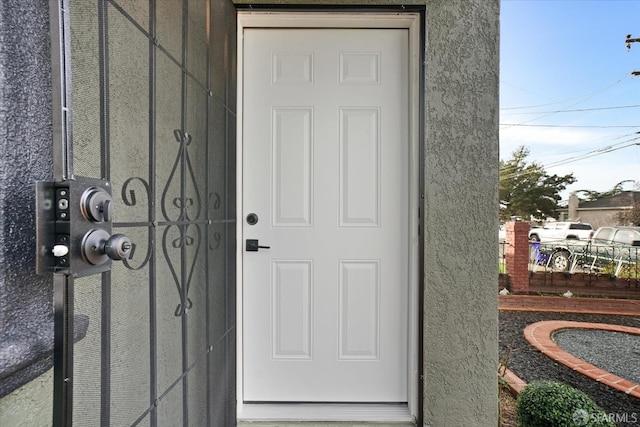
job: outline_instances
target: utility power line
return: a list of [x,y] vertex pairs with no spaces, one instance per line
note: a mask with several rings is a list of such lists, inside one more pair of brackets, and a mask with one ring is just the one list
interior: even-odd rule
[[571,109],[559,110],[547,111],[525,112],[511,112],[507,114],[513,115],[542,114],[568,113],[577,112],[600,111],[605,110],[623,109],[632,108],[640,108],[640,104],[635,105],[620,106],[604,107],[589,108],[579,109]]
[[[567,106],[568,108],[573,107],[577,105],[587,101],[595,96],[599,93],[603,92],[618,84],[624,80],[623,78],[606,87],[589,95]],[[521,124],[504,124],[503,126],[509,127],[514,126],[519,126],[548,117],[556,113],[547,113],[520,123]]]
[[500,126],[513,127],[537,127],[560,128],[640,128],[640,125],[563,125],[541,124],[530,124],[526,123],[500,123]]
[[[563,100],[549,103],[539,104],[526,106],[512,107],[506,107],[499,109],[502,111],[522,109],[535,108],[544,107],[552,105],[556,105],[571,102],[577,100],[579,101],[570,106],[576,105],[591,98],[596,95],[613,87],[625,80],[631,78],[626,73],[623,77],[608,85],[604,87],[586,95]],[[501,83],[510,84],[506,82],[501,80]]]
[[[579,156],[562,160],[546,165],[545,168],[550,168],[564,165],[578,161],[597,156],[620,150],[628,147],[640,145],[640,142],[634,142],[618,147],[612,147],[614,146],[605,147],[601,149],[593,151],[582,156]],[[624,142],[636,141],[640,139],[640,137],[637,137]]]
[[[640,142],[631,142],[634,141],[640,140],[640,137],[637,137],[621,142],[612,146],[603,147],[603,148],[589,152],[581,156],[576,156],[557,161],[546,165],[542,165],[542,168],[545,169],[564,165],[580,161],[589,158],[609,153],[633,146],[640,146]],[[499,180],[510,179],[525,175],[531,172],[527,171],[522,171],[499,177],[501,178]],[[615,145],[624,144],[628,142],[632,143],[617,147]]]

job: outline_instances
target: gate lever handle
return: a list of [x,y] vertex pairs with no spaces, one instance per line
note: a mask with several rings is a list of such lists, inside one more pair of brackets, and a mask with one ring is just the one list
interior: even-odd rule
[[259,245],[259,241],[256,239],[247,239],[246,242],[246,251],[249,251],[256,252],[260,249],[270,249],[270,246],[261,246]]

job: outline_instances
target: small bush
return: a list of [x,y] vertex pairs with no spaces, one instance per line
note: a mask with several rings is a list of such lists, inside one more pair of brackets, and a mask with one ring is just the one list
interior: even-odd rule
[[[633,264],[623,264],[616,277],[620,279],[640,279],[640,262]],[[612,262],[602,267],[599,272],[602,274],[605,274],[614,277],[617,269],[617,263]]]
[[585,426],[592,427],[615,427],[614,423],[610,420],[605,412],[590,398],[582,392],[568,385],[552,381],[532,381],[518,396],[516,404],[516,420],[519,427],[581,427]]

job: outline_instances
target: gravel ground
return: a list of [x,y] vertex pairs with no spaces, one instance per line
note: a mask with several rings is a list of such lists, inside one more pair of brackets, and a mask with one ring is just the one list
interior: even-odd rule
[[[613,415],[618,426],[631,426],[640,427],[640,400],[573,371],[569,368],[554,361],[538,351],[525,340],[523,333],[524,328],[529,324],[546,320],[561,320],[616,324],[636,327],[640,327],[640,317],[559,313],[501,311],[499,316],[500,348],[500,359],[506,362],[508,368],[525,381],[529,382],[539,379],[556,380],[570,385],[586,393],[601,407],[608,413]],[[604,349],[606,345],[598,345],[601,343],[592,343],[592,347]],[[640,364],[640,357],[635,353],[635,365]]]
[[616,332],[597,330],[568,329],[554,334],[554,340],[560,348],[591,364],[618,376],[640,384],[640,336]]

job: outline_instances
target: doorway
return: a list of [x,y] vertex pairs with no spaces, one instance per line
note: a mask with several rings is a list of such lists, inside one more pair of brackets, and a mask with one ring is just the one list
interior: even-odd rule
[[239,13],[239,56],[238,233],[239,317],[239,402],[288,402],[397,403],[416,407],[417,390],[417,301],[418,145],[417,141],[418,15],[281,14]]

